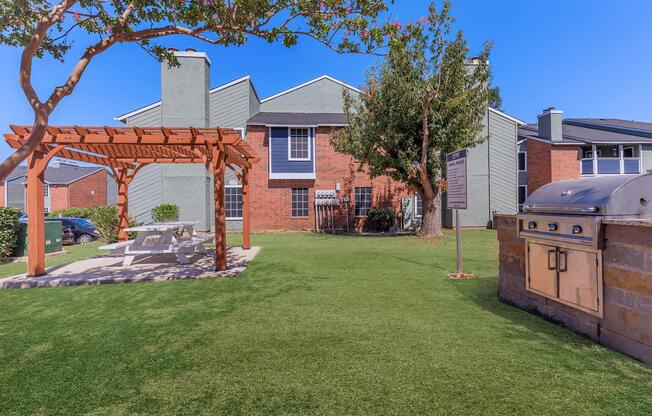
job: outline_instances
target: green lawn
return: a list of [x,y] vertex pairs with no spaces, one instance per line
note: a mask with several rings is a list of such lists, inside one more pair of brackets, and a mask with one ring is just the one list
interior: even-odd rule
[[264,248],[243,276],[235,278],[61,288],[0,291],[0,414],[209,414],[324,414],[603,415],[648,415],[652,413],[652,370],[537,317],[497,302],[497,245],[493,231],[465,231],[465,268],[479,276],[478,280],[450,281],[444,278],[454,267],[454,240],[449,232],[444,242],[432,243],[413,238],[338,237],[299,233],[254,235],[253,243]]
[[[61,255],[49,256],[46,259],[46,267],[50,267],[69,263],[106,253],[106,251],[101,251],[97,248],[105,243],[97,241],[92,243],[81,245],[64,246],[64,250],[66,253]],[[6,264],[0,264],[0,278],[26,273],[27,262],[23,261],[16,261]]]

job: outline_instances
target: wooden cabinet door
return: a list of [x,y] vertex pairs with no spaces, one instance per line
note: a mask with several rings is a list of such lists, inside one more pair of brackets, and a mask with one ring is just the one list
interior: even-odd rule
[[598,264],[597,253],[572,249],[560,248],[558,257],[559,281],[559,298],[563,300],[594,311],[598,311],[598,292],[599,280],[598,273],[599,269]]
[[544,294],[551,297],[557,297],[557,260],[556,247],[530,242],[528,242],[528,289]]

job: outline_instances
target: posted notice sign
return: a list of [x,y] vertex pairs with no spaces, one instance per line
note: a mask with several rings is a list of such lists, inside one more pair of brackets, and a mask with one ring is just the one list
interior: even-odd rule
[[463,149],[446,155],[447,173],[447,208],[452,209],[467,209],[467,150]]

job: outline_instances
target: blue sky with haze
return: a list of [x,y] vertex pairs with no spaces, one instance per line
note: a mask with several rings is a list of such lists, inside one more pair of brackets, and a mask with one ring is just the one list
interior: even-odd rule
[[[457,28],[463,29],[473,52],[478,52],[486,39],[496,42],[490,59],[495,83],[501,88],[504,111],[526,121],[534,121],[543,108],[553,106],[564,110],[564,117],[609,117],[652,121],[652,0],[605,1],[601,0],[493,1],[456,0],[452,4]],[[339,55],[309,39],[302,39],[293,49],[252,39],[243,47],[222,48],[202,43],[188,38],[177,37],[160,40],[162,45],[184,49],[189,46],[207,52],[212,60],[211,87],[250,74],[259,94],[263,98],[326,73],[355,86],[363,85],[366,70],[377,62],[378,57],[361,55]],[[160,96],[160,64],[136,45],[126,44],[112,48],[95,59],[72,95],[64,99],[51,117],[50,124],[117,125],[114,117],[158,100]],[[9,124],[31,124],[33,119],[31,110],[20,89],[17,79],[20,50],[2,46],[0,52],[0,130],[7,133]],[[64,64],[47,59],[34,62],[34,83],[39,93],[48,95],[53,86],[63,82],[85,44],[80,39]],[[400,22],[414,21],[427,13],[428,0],[396,0],[390,11]],[[6,157],[11,149],[1,140],[0,157]]]

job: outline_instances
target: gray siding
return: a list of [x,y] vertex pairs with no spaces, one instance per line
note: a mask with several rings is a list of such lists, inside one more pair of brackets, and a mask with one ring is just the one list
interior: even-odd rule
[[[287,93],[260,104],[260,112],[285,112],[308,113],[343,113],[343,91],[347,88],[338,83],[326,78],[321,79],[296,90]],[[355,91],[347,89],[351,92]]]
[[244,80],[236,84],[213,92],[209,96],[210,108],[210,127],[223,127],[228,128],[245,127],[248,116],[249,107],[248,98],[249,80]]
[[248,118],[249,118],[260,112],[260,101],[257,95],[252,83],[248,80],[248,99],[249,105],[248,109],[249,113],[248,114]]
[[7,207],[11,207],[20,209],[24,213],[26,212],[25,199],[25,187],[26,177],[20,177],[10,181],[5,182],[6,188],[6,193],[7,198],[5,203]]
[[490,214],[493,218],[493,213],[516,213],[518,209],[518,166],[516,145],[517,141],[517,124],[494,112],[489,111],[488,116],[489,129],[491,136],[489,142],[490,196]]
[[161,109],[160,105],[153,108],[147,110],[138,114],[128,117],[126,121],[126,125],[130,126],[149,127],[157,127],[162,125],[161,120]]
[[152,223],[151,210],[157,205],[163,202],[162,193],[161,164],[152,164],[141,169],[136,175],[129,187],[129,214],[139,223]]
[[[494,212],[516,212],[518,203],[517,184],[517,126],[515,122],[491,111],[487,111],[481,136],[489,138],[469,151],[467,173],[468,200],[467,209],[460,212],[462,226],[469,226],[484,227],[490,225]],[[450,227],[455,225],[452,211],[444,209],[442,222],[446,226]],[[445,208],[446,198],[444,194],[443,203]]]
[[117,203],[117,184],[114,178],[111,174],[106,174],[107,180],[107,205],[116,205]]
[[648,169],[652,169],[652,145],[650,144],[644,144],[643,146],[642,144],[641,165],[641,173],[646,173]]

